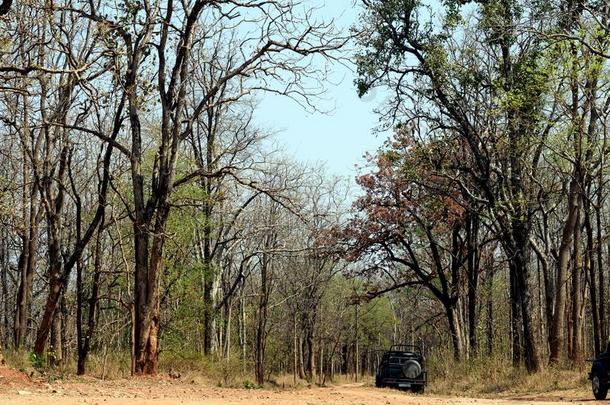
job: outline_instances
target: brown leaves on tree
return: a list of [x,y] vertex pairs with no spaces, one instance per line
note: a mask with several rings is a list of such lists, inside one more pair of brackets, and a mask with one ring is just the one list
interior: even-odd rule
[[459,190],[453,182],[435,167],[434,161],[439,157],[434,143],[417,143],[410,134],[404,131],[397,131],[394,137],[386,143],[376,156],[367,156],[374,170],[358,177],[357,182],[364,193],[354,204],[355,216],[343,231],[341,237],[348,247],[345,256],[350,260],[356,260],[376,245],[385,245],[393,243],[396,238],[409,239],[424,232],[427,227],[433,232],[441,232],[446,231],[464,220],[465,209],[461,203]]

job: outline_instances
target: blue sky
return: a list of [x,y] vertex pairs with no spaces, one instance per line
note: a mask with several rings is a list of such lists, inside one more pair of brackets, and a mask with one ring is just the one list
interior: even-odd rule
[[[335,107],[330,114],[309,113],[296,103],[283,97],[269,94],[262,95],[256,116],[258,123],[264,127],[278,131],[276,138],[279,144],[284,147],[288,155],[299,161],[312,163],[324,162],[329,174],[352,178],[356,175],[355,165],[365,163],[362,157],[366,151],[374,152],[381,144],[386,135],[375,135],[372,130],[378,123],[378,116],[372,111],[384,100],[376,93],[359,100],[353,82],[356,75],[346,67],[335,63],[332,67],[332,76],[326,86],[324,108]],[[354,6],[353,0],[319,0],[324,4],[321,13],[326,18],[335,17],[339,26],[346,29],[356,21],[358,16],[358,8]]]

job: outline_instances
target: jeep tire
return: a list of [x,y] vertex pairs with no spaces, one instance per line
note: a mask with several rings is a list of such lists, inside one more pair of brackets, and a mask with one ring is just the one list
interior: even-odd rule
[[602,400],[606,399],[608,391],[608,387],[606,384],[602,382],[597,372],[593,374],[592,381],[592,389],[594,396],[596,400]]

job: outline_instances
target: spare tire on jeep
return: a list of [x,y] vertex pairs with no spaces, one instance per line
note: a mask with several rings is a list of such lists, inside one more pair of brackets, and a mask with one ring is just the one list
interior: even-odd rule
[[416,379],[421,373],[422,369],[420,363],[413,359],[409,359],[403,366],[403,372],[405,376],[406,377],[410,379]]

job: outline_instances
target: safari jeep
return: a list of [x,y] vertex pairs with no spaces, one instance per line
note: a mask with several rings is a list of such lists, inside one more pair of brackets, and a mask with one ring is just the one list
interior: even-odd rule
[[425,370],[423,353],[417,346],[411,345],[392,345],[389,351],[384,352],[376,373],[375,383],[376,387],[393,387],[401,389],[410,389],[418,393],[423,393],[427,382],[427,374]]

